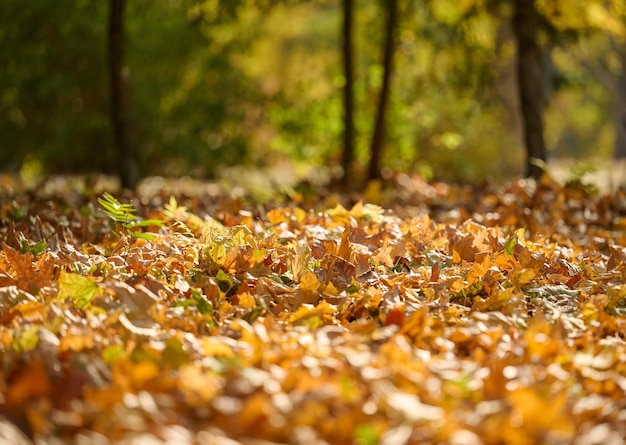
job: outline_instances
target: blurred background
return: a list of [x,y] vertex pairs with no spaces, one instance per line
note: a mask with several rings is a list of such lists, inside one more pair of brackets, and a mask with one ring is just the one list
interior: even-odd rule
[[[117,175],[124,155],[135,156],[138,177],[156,176],[216,179],[240,176],[249,169],[267,172],[277,180],[328,179],[341,176],[345,73],[342,57],[344,2],[339,0],[127,0],[122,19],[123,31],[121,76],[127,96],[122,105],[132,153],[119,153],[112,123],[110,16],[113,1],[99,0],[2,0],[0,11],[0,165],[2,170],[32,177],[59,174],[99,173]],[[398,18],[381,166],[383,170],[419,174],[428,179],[457,182],[510,179],[524,174],[524,152],[515,64],[516,51],[512,21],[513,2],[504,0],[397,0]],[[586,171],[584,165],[611,165],[626,155],[624,129],[626,44],[624,38],[626,10],[623,0],[539,1],[535,3],[542,20],[538,37],[543,53],[545,104],[545,140],[550,162],[567,165],[568,172]],[[387,1],[354,0],[352,33],[354,57],[354,175],[363,175],[368,161],[383,75]]]

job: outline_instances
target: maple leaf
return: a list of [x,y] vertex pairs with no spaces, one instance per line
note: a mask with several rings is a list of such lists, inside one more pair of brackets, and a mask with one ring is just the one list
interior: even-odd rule
[[1,285],[14,284],[20,288],[33,294],[37,294],[39,290],[46,286],[50,286],[54,274],[55,260],[44,252],[37,257],[29,252],[21,253],[2,242],[2,251],[6,255],[11,272],[5,271],[9,276],[0,277],[0,281]]

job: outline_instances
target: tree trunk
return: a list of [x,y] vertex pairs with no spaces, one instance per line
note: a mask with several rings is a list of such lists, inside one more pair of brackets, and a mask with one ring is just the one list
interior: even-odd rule
[[374,132],[370,149],[371,155],[368,172],[368,180],[380,179],[381,175],[380,161],[385,137],[385,119],[388,106],[393,65],[393,58],[395,50],[395,46],[394,35],[395,35],[398,21],[398,4],[397,0],[387,0],[383,3],[386,4],[388,9],[388,13],[386,29],[386,36],[383,67],[384,71],[378,106]]
[[121,181],[122,187],[131,189],[135,188],[139,179],[137,155],[135,148],[131,140],[129,121],[129,98],[127,77],[124,72],[123,60],[124,52],[124,14],[125,0],[110,0],[109,35],[109,58],[111,101],[111,118],[114,134],[116,170]]
[[343,170],[342,183],[345,189],[353,178],[354,148],[354,76],[353,53],[352,35],[353,25],[353,0],[343,0],[343,10],[344,14],[343,29],[343,57],[345,81],[343,94],[344,106],[344,124],[342,164]]
[[524,125],[524,140],[527,154],[526,169],[526,176],[535,178],[539,178],[543,173],[543,169],[536,164],[537,160],[544,162],[548,161],[543,134],[543,108],[545,99],[543,90],[542,59],[542,52],[537,40],[537,34],[539,23],[539,15],[534,4],[534,0],[515,0],[514,28],[516,36],[518,53],[517,70],[520,100]]

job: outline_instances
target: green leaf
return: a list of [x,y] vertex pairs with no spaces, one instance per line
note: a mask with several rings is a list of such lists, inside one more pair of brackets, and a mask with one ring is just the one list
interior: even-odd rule
[[24,206],[18,206],[15,202],[13,205],[12,217],[13,221],[18,221],[24,218],[28,215],[28,207]]
[[143,239],[147,241],[153,241],[156,237],[154,234],[150,233],[145,233],[137,231],[132,231],[131,233],[133,237]]
[[58,295],[59,299],[70,299],[75,301],[76,305],[79,309],[84,309],[89,306],[92,300],[100,293],[100,289],[94,278],[84,276],[72,273],[61,272],[58,282],[58,286],[59,290]]
[[258,263],[264,260],[267,256],[267,250],[265,249],[254,249],[252,255],[252,259],[257,263]]
[[358,284],[354,283],[352,283],[346,288],[346,292],[349,294],[353,294],[359,291],[360,288]]
[[220,269],[217,273],[216,275],[216,279],[219,281],[224,281],[232,285],[233,283],[233,278],[227,273]]
[[507,254],[512,255],[514,249],[517,244],[518,241],[517,236],[514,235],[506,241],[504,245],[504,249]]
[[227,252],[226,240],[216,240],[213,244],[205,249],[205,253],[214,265],[222,266]]
[[146,219],[148,220],[134,221],[133,221],[129,223],[129,227],[141,227],[156,226],[161,227],[164,225],[164,221],[157,219]]
[[127,223],[136,219],[137,218],[133,213],[137,210],[130,204],[123,204],[110,194],[106,192],[97,200],[104,210],[104,212],[109,218],[118,223]]
[[158,226],[160,227],[164,225],[164,221],[157,219],[140,220],[135,214],[136,210],[131,204],[123,204],[110,194],[105,192],[98,200],[106,215],[117,224],[129,231],[129,234],[136,238],[141,238],[151,242],[156,235],[144,233],[140,231],[131,229],[152,226]]
[[116,360],[126,357],[126,353],[124,349],[121,345],[113,345],[105,348],[102,352],[102,360],[108,364]]
[[209,299],[208,301],[204,295],[198,293],[193,296],[194,303],[200,314],[205,315],[211,315],[213,312],[213,306]]
[[183,343],[177,338],[171,338],[166,341],[164,350],[162,352],[162,357],[165,364],[169,367],[173,369],[177,369],[191,361],[189,354],[185,349]]
[[197,308],[198,312],[203,315],[211,315],[213,312],[213,306],[211,302],[203,295],[199,289],[193,288],[191,294],[190,298],[183,298],[176,301],[173,306],[176,307],[189,307],[193,306]]
[[264,308],[261,306],[257,306],[246,313],[242,318],[244,320],[251,324],[252,323],[263,313]]
[[39,325],[31,325],[21,330],[17,331],[15,336],[12,342],[12,346],[15,351],[21,352],[34,350],[37,346],[39,342]]
[[186,212],[187,208],[184,206],[179,206],[175,197],[174,196],[170,196],[169,202],[164,205],[164,214],[167,219],[172,220],[176,219],[177,214]]
[[354,432],[355,443],[366,445],[374,445],[379,443],[380,433],[377,428],[373,425],[367,424],[362,424],[357,426]]
[[31,245],[27,239],[22,236],[20,242],[21,243],[20,254],[30,253],[36,256],[40,254],[46,250],[48,246],[47,241],[43,240]]
[[478,281],[466,288],[461,290],[453,297],[455,300],[475,297],[483,292],[484,288],[482,282]]

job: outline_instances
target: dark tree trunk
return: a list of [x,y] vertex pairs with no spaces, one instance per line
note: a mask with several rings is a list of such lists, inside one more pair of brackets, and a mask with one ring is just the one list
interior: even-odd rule
[[345,81],[343,94],[344,108],[344,119],[343,152],[342,161],[343,173],[342,182],[345,189],[353,178],[354,148],[354,75],[353,52],[352,35],[353,31],[353,0],[343,0],[343,10],[344,14],[343,27],[343,58]]
[[111,99],[111,118],[114,134],[116,168],[123,187],[132,189],[136,187],[139,177],[136,149],[131,140],[129,120],[129,99],[127,77],[124,72],[123,60],[124,52],[124,14],[125,0],[110,0],[109,32],[109,48],[108,46],[110,77]]
[[547,162],[547,154],[543,134],[543,108],[545,99],[543,90],[542,59],[542,52],[537,40],[537,35],[539,23],[539,14],[535,7],[535,0],[515,0],[514,29],[516,37],[518,54],[517,65],[517,70],[520,100],[524,125],[524,140],[527,152],[526,173],[527,177],[539,178],[543,173],[543,169],[534,160]]
[[388,9],[388,13],[386,29],[386,36],[383,67],[384,71],[378,106],[374,132],[370,149],[371,155],[368,172],[368,180],[380,179],[381,175],[380,161],[385,137],[385,119],[388,106],[393,65],[393,58],[395,50],[395,46],[394,35],[395,35],[398,21],[398,4],[397,0],[385,0],[384,4],[386,4]]

